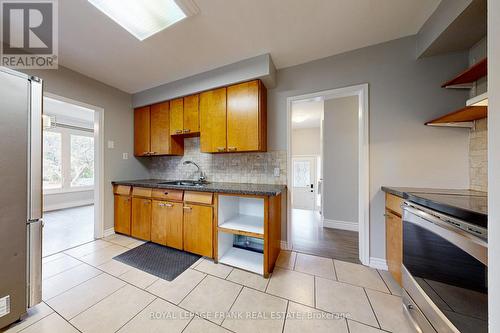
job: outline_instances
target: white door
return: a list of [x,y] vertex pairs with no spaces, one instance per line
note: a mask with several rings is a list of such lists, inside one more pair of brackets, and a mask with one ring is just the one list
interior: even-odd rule
[[316,206],[316,159],[315,155],[310,157],[292,157],[293,173],[292,202],[292,207],[296,209],[315,210]]

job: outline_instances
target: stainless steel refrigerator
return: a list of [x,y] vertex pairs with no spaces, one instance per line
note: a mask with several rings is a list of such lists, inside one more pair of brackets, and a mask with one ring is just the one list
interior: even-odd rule
[[21,318],[29,307],[41,302],[42,264],[42,100],[42,80],[0,66],[0,212],[0,329]]

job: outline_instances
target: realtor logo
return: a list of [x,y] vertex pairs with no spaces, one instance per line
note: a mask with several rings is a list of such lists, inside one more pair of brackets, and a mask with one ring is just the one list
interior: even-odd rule
[[2,41],[1,48],[1,65],[12,68],[31,69],[37,68],[48,69],[53,69],[57,68],[57,53],[58,49],[57,30],[57,0],[35,0],[27,1],[1,0],[1,19],[2,17],[1,32]]

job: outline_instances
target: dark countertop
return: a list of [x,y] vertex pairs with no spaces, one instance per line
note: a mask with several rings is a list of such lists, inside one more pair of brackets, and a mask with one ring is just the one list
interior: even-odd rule
[[441,189],[419,188],[391,187],[382,186],[384,192],[393,194],[415,203],[458,218],[475,224],[483,227],[487,227],[487,193],[479,191],[463,189]]
[[231,194],[254,195],[275,196],[285,191],[286,185],[260,184],[232,183],[216,182],[211,182],[203,186],[188,186],[176,185],[160,184],[163,182],[167,182],[170,180],[152,179],[145,179],[143,180],[136,180],[114,181],[111,183],[114,185],[122,185],[143,187],[154,188],[171,189],[186,190],[202,192],[225,193]]

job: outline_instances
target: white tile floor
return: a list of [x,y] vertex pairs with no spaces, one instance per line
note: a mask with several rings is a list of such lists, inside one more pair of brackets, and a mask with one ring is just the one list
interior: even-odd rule
[[181,332],[185,333],[212,332],[266,332],[293,333],[320,332],[363,333],[390,332],[399,333],[412,332],[405,320],[400,303],[400,290],[389,274],[354,264],[296,253],[282,252],[278,261],[278,266],[270,279],[222,265],[217,265],[206,259],[201,259],[174,280],[169,282],[113,260],[114,256],[143,243],[134,239],[118,235],[114,235],[44,259],[43,302],[32,309],[23,321],[9,328],[7,332],[63,333],[68,332]]

